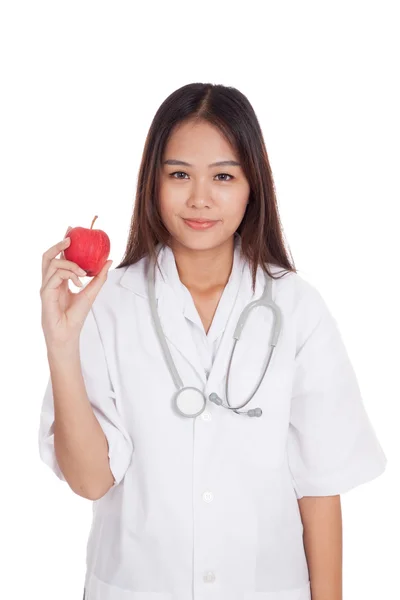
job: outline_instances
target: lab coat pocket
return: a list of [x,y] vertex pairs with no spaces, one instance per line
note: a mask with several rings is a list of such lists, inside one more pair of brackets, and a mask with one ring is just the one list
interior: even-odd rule
[[298,587],[294,589],[278,591],[266,592],[245,592],[242,600],[311,600],[310,582],[308,581],[304,586]]
[[103,581],[91,573],[86,590],[85,600],[172,600],[174,595],[170,592],[138,591],[122,588],[116,585],[112,585]]
[[[264,478],[270,470],[280,469],[284,466],[286,447],[287,427],[290,403],[290,369],[275,368],[266,374],[265,378],[254,395],[246,406],[239,410],[244,411],[257,408],[262,410],[261,416],[249,418],[245,413],[239,416],[234,415],[234,423],[237,428],[235,432],[235,443],[239,445],[241,452],[241,461],[248,461],[251,469],[256,469]],[[260,369],[246,364],[246,375],[240,379],[236,378],[231,387],[231,405],[235,407],[244,402],[250,395],[255,386],[260,375]]]

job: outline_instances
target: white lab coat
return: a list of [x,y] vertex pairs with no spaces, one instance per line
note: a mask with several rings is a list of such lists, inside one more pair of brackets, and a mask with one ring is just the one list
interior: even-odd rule
[[[272,296],[282,311],[282,333],[263,383],[244,410],[260,406],[263,412],[260,418],[240,415],[209,402],[203,414],[194,419],[175,414],[171,400],[176,390],[162,354],[151,317],[145,275],[146,257],[134,265],[111,271],[86,320],[80,338],[82,370],[89,399],[108,440],[110,466],[115,478],[114,486],[93,505],[93,523],[87,545],[86,600],[311,600],[309,577],[302,536],[303,528],[297,498],[341,494],[382,474],[387,461],[364,408],[358,384],[335,320],[317,289],[299,275],[288,271],[282,279],[273,280]],[[225,376],[236,322],[243,307],[264,291],[264,275],[259,268],[255,296],[251,290],[251,268],[239,258],[240,237],[236,236],[234,265],[211,328],[209,343],[188,290],[180,282],[171,250],[165,247],[162,255],[163,275],[156,270],[156,294],[160,318],[175,364],[185,384],[201,387],[208,396],[212,391],[224,398]],[[273,312],[260,306],[251,313],[235,351],[229,389],[231,406],[239,406],[252,391],[266,359]],[[54,453],[52,387],[49,378],[40,419],[39,446],[41,459],[65,482]],[[278,266],[269,265],[274,273],[283,272]]]

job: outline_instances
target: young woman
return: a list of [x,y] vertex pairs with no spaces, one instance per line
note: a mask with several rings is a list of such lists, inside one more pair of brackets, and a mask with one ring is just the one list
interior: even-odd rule
[[342,599],[342,542],[340,494],[381,475],[387,462],[365,410],[358,384],[335,320],[318,290],[298,274],[285,249],[270,166],[259,122],[247,98],[233,87],[196,83],[178,89],[161,104],[150,127],[141,162],[135,205],[124,260],[110,272],[110,262],[77,294],[68,290],[69,279],[81,286],[79,266],[64,259],[67,237],[43,254],[42,325],[47,347],[50,376],[43,403],[39,435],[40,457],[76,493],[96,503],[88,545],[85,600],[311,600]]

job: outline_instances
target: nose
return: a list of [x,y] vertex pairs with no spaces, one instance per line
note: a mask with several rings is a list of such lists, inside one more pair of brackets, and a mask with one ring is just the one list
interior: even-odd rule
[[211,207],[213,203],[211,196],[210,191],[207,185],[199,182],[192,187],[190,195],[186,204],[190,207],[198,208]]

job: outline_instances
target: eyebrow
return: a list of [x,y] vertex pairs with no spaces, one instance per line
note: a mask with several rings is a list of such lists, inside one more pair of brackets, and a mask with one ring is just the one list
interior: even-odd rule
[[[220,161],[212,163],[208,165],[209,167],[218,166],[241,166],[240,163],[234,160],[226,160],[224,161]],[[185,166],[192,167],[193,165],[184,161],[179,160],[175,159],[169,159],[164,161],[163,165],[181,165]]]

